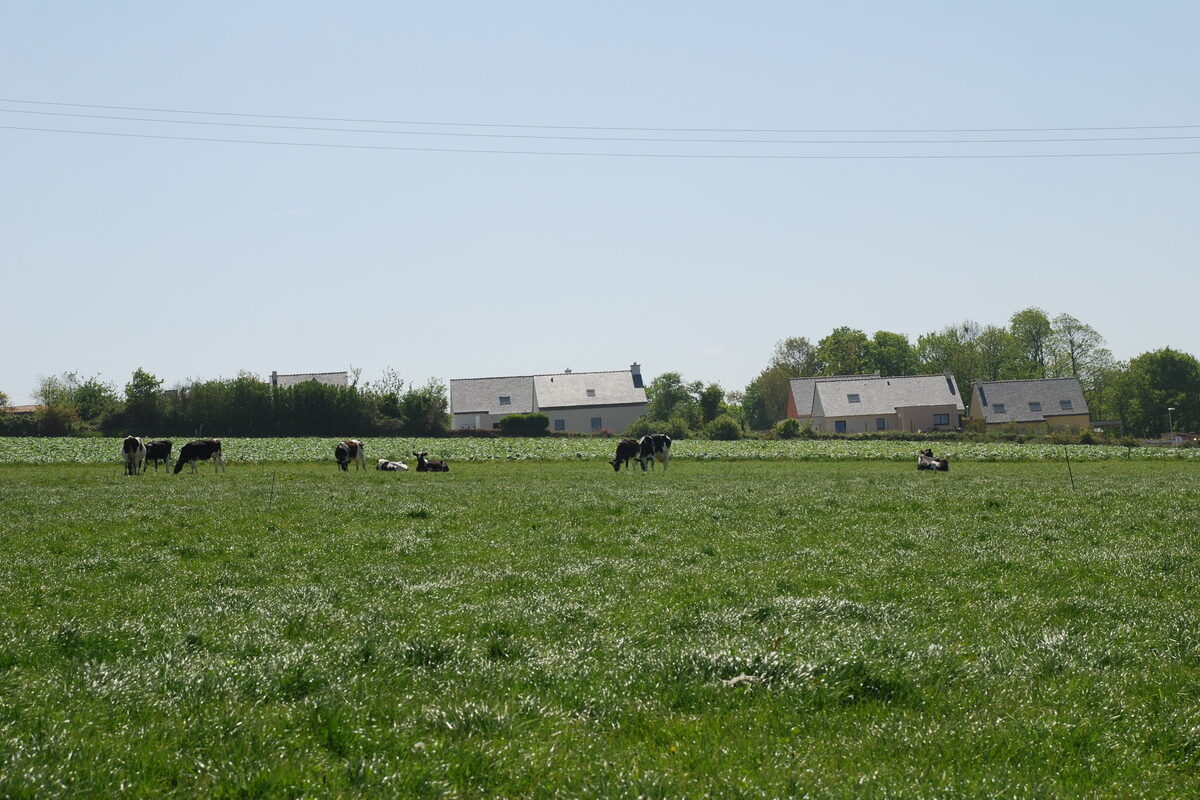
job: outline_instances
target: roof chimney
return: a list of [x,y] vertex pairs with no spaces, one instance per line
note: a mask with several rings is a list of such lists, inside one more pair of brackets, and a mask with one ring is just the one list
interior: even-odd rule
[[642,377],[640,364],[635,362],[631,365],[630,369],[633,381],[634,388],[644,388],[643,378]]

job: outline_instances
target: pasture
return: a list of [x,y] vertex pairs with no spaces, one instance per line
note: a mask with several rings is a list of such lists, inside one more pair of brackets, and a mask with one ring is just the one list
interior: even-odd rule
[[229,446],[229,472],[122,477],[115,447],[101,464],[0,465],[0,789],[2,797],[912,797],[1193,797],[1200,794],[1200,613],[1196,610],[1200,466],[1192,459],[1106,459],[1074,462],[1074,490],[1062,461],[956,460],[949,474],[917,473],[912,443],[904,461],[765,457],[733,461],[677,452],[667,473],[613,473],[604,451],[540,461],[502,457],[458,460],[444,448],[426,448],[454,465],[446,474],[339,472],[323,444],[322,463],[251,463]]

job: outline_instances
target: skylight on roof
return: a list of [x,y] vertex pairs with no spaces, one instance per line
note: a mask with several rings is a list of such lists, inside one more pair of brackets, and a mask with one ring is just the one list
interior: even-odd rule
[[1071,400],[1060,400],[1060,410],[1073,410],[1073,404]]
[[586,390],[586,396],[589,397],[595,397],[596,395],[596,391],[594,388],[590,388]]
[[996,413],[1001,414],[1005,413],[1005,404],[1001,403],[992,403],[992,410]]
[[1031,401],[1029,404],[1029,410],[1032,412],[1039,412],[1042,410],[1040,402],[1035,401]]
[[860,403],[861,399],[859,394],[848,394],[847,397],[849,403]]

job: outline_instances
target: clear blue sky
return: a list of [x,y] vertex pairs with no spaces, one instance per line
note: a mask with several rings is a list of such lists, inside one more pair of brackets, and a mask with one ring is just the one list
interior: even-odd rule
[[[1169,346],[1200,355],[1200,330],[1189,310],[1197,300],[1199,155],[1006,159],[868,159],[861,156],[1057,154],[1200,151],[1200,138],[1051,143],[763,144],[527,139],[186,125],[177,120],[410,131],[581,137],[843,139],[1200,137],[1200,127],[1113,131],[884,134],[765,134],[770,130],[996,129],[1200,126],[1200,4],[1075,2],[447,3],[117,2],[97,4],[0,2],[0,210],[0,391],[28,403],[40,377],[73,370],[123,385],[139,366],[166,380],[360,368],[368,381],[390,366],[410,380],[622,368],[637,359],[649,378],[668,369],[738,390],[763,368],[776,341],[791,335],[819,339],[840,325],[918,335],[967,319],[998,325],[1029,305],[1071,314],[1098,329],[1118,359]],[[737,133],[427,126],[171,114],[43,105],[48,102],[263,115],[504,125],[750,130]],[[851,159],[649,158],[362,149],[371,147],[679,155],[839,155]],[[13,130],[11,126],[161,136],[357,145],[323,148]],[[157,123],[19,113],[25,111],[172,119]]]

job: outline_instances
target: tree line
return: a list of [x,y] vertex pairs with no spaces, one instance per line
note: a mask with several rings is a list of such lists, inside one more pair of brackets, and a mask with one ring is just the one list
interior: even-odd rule
[[[686,381],[679,372],[664,372],[647,385],[647,413],[623,433],[634,436],[662,431],[676,438],[736,439],[748,432],[769,430],[785,418],[791,378],[878,373],[885,376],[952,373],[967,404],[975,381],[1075,377],[1080,380],[1093,420],[1121,421],[1124,435],[1155,437],[1169,430],[1200,430],[1200,364],[1194,356],[1169,348],[1145,353],[1124,363],[1114,359],[1103,337],[1091,326],[1064,312],[1053,317],[1033,306],[1013,314],[1007,325],[981,325],[970,320],[921,335],[914,343],[904,334],[880,330],[871,334],[843,325],[815,343],[802,336],[778,341],[766,365],[744,390],[726,391],[716,382]],[[377,382],[335,387],[313,382],[277,389],[247,372],[229,380],[195,381],[164,391],[161,380],[138,368],[122,391],[97,377],[85,378],[71,372],[42,380],[34,396],[44,408],[34,415],[0,414],[0,435],[65,435],[95,431],[116,435],[137,431],[148,435],[311,436],[369,435],[438,436],[450,428],[446,386],[433,378],[421,386],[409,385],[391,368]],[[514,420],[507,429],[521,431],[532,421]],[[0,391],[0,409],[8,402]]]
[[789,383],[794,378],[872,374],[888,376],[946,373],[953,375],[967,405],[976,381],[986,381],[1074,377],[1080,380],[1093,420],[1120,421],[1125,435],[1156,437],[1173,426],[1176,431],[1200,429],[1200,364],[1194,356],[1168,348],[1146,353],[1125,362],[1115,360],[1103,337],[1091,326],[1064,312],[1053,317],[1033,306],[1013,314],[1007,325],[982,325],[970,320],[919,336],[914,343],[904,334],[880,330],[872,334],[843,325],[815,343],[804,337],[790,337],[777,342],[766,366],[742,391],[724,392],[719,385],[685,381],[679,373],[666,373],[647,385],[648,413],[636,426],[638,431],[662,428],[674,436],[705,435],[705,427],[721,415],[745,431],[769,430],[786,417]]
[[120,392],[114,384],[71,372],[42,379],[34,397],[43,408],[33,415],[0,414],[0,435],[69,435],[92,432],[114,435],[135,434],[154,436],[338,436],[349,435],[438,436],[450,429],[446,387],[434,378],[420,386],[408,385],[391,369],[378,382],[340,387],[310,381],[279,389],[251,374],[242,372],[234,379],[195,381],[164,391],[161,380],[139,367]]

